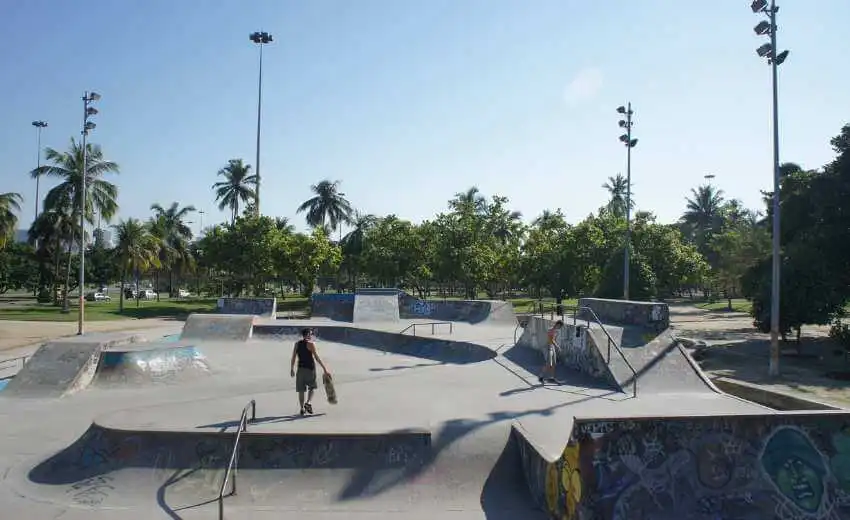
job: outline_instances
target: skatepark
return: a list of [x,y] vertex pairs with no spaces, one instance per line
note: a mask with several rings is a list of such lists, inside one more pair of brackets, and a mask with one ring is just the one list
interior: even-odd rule
[[[350,294],[313,295],[310,320],[279,319],[273,301],[247,298],[221,302],[219,314],[191,315],[186,322],[130,333],[99,333],[44,343],[0,393],[3,518],[53,519],[126,518],[393,518],[762,519],[850,519],[850,415],[843,411],[782,412],[726,394],[711,384],[670,329],[666,304],[586,299],[564,313],[565,326],[559,337],[557,384],[537,382],[547,333],[556,316],[531,316],[521,326],[510,303],[495,301],[426,301],[393,289],[372,289]],[[315,395],[313,415],[300,416],[289,365],[293,344],[303,327],[313,328],[320,355],[333,373],[339,404],[328,404],[321,384]]]

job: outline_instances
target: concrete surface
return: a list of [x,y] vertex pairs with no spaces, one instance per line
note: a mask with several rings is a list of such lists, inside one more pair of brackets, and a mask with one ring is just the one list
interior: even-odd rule
[[[712,488],[712,470],[684,458],[689,447],[698,456],[721,441],[745,443],[745,456],[727,463],[735,475],[752,475],[762,449],[798,439],[777,431],[783,425],[820,428],[826,437],[837,432],[838,416],[817,415],[800,419],[721,393],[701,377],[684,351],[670,348],[669,335],[659,335],[655,344],[623,350],[645,369],[636,398],[566,366],[558,366],[559,386],[536,383],[542,356],[532,348],[513,345],[518,331],[514,322],[454,323],[451,330],[412,336],[410,325],[428,320],[403,320],[362,325],[324,320],[284,322],[258,319],[248,341],[221,340],[177,341],[168,348],[196,347],[208,362],[210,376],[177,381],[172,385],[91,386],[64,399],[11,399],[0,392],[0,416],[5,420],[0,440],[0,504],[8,517],[41,519],[114,518],[118,508],[128,518],[212,518],[218,510],[215,501],[242,408],[255,399],[258,413],[240,446],[239,493],[223,501],[227,518],[446,518],[563,518],[568,511],[590,518],[652,518],[693,517],[709,503],[715,517],[728,510],[749,519],[786,500],[763,479],[747,485],[758,494],[758,510],[739,508],[735,483]],[[306,324],[318,330],[318,350],[332,371],[340,403],[328,405],[321,387],[314,398],[315,415],[300,417],[289,366],[295,332]],[[839,453],[818,438],[814,442],[816,457],[800,452],[803,461],[835,460],[834,468],[844,467]],[[843,474],[832,470],[819,503],[831,508]],[[678,490],[676,482],[688,482],[687,501],[679,498],[652,503],[650,497]],[[164,330],[151,331],[149,349],[135,347],[126,351],[139,354],[163,349]],[[678,382],[688,366],[699,385]],[[752,435],[759,424],[766,424],[772,437]],[[774,475],[783,462],[775,456],[766,463]],[[812,507],[812,500],[797,497],[796,507]],[[683,467],[706,480],[686,480]]]
[[353,321],[357,323],[380,322],[399,322],[399,291],[395,289],[358,289],[355,298],[353,310]]
[[187,318],[180,337],[181,340],[201,340],[232,341],[246,341],[251,337],[253,324],[256,316],[250,315],[206,314],[194,313]]
[[[44,342],[63,337],[75,336],[77,332],[77,321],[70,322],[28,321],[0,320],[0,350],[3,358],[23,355],[18,352],[34,351],[33,347]],[[120,331],[131,331],[169,327],[175,327],[178,332],[183,323],[170,319],[151,318],[147,319],[128,319],[109,321],[86,322],[86,333],[96,333]]]

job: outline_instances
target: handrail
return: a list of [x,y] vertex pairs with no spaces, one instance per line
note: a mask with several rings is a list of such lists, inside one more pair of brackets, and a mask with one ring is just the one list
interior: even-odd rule
[[[610,367],[611,351],[612,344],[633,375],[633,396],[637,397],[637,372],[628,360],[624,353],[611,336],[598,316],[592,308],[584,306],[568,306],[564,308],[569,308],[573,310],[573,322],[575,326],[577,318],[578,311],[589,311],[593,318],[607,338],[607,362]],[[591,319],[585,318],[589,326]]]
[[[219,507],[219,520],[223,520],[224,516],[224,508],[223,504],[224,492],[232,470],[233,472],[232,491],[228,496],[237,494],[236,478],[238,471],[238,450],[242,432],[247,431],[247,423],[256,421],[256,403],[253,399],[243,408],[230,460],[223,479],[218,497]],[[251,408],[251,417],[249,421],[247,414],[249,407]]]
[[449,333],[453,335],[453,322],[443,321],[441,322],[413,323],[406,327],[406,328],[399,332],[399,334],[403,334],[407,331],[412,329],[414,337],[416,335],[416,327],[421,326],[430,325],[432,335],[435,335],[435,325],[449,325]]
[[[13,362],[22,361],[21,366],[23,367],[31,356],[32,355],[24,355],[26,356],[21,356],[10,358],[0,360],[0,365]],[[0,366],[0,370],[4,370],[8,368]]]

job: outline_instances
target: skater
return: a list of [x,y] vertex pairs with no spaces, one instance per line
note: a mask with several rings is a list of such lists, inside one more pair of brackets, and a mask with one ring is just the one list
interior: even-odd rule
[[[317,384],[315,365],[317,361],[326,375],[330,373],[318,354],[315,344],[312,340],[312,331],[308,327],[301,331],[302,339],[295,343],[291,359],[291,377],[296,377],[296,390],[298,394],[301,416],[306,413],[313,414],[313,409],[311,403]],[[297,374],[295,367],[296,357],[298,361]],[[305,391],[308,393],[305,400]]]
[[559,332],[563,326],[563,320],[558,320],[548,332],[547,343],[544,353],[545,358],[544,365],[538,379],[542,385],[547,380],[551,382],[556,382],[555,376],[556,352],[556,348]]

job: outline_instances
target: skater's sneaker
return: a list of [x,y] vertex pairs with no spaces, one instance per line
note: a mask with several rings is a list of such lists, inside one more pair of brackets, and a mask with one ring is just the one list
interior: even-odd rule
[[305,409],[303,406],[300,410],[300,415],[303,416],[305,415]]
[[538,380],[540,384],[544,384],[544,379],[541,375],[540,377],[539,375]]
[[304,407],[307,413],[312,414],[313,414],[312,404],[306,403]]

